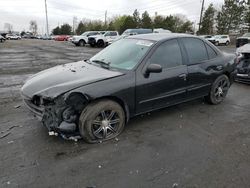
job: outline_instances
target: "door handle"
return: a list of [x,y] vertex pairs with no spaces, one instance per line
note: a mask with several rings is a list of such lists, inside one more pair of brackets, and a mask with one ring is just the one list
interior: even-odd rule
[[187,79],[187,74],[182,74],[178,76],[180,77],[178,78],[182,78],[185,82]]

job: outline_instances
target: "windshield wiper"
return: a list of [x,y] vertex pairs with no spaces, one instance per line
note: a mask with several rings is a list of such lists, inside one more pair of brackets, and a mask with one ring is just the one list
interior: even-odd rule
[[109,69],[110,67],[110,62],[106,62],[101,60],[92,60],[92,62],[96,63],[101,65],[102,67],[107,68]]

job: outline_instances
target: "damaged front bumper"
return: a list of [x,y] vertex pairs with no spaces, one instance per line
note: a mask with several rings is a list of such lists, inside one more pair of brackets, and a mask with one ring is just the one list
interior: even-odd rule
[[72,105],[66,104],[63,97],[60,97],[50,102],[47,101],[47,105],[46,103],[45,105],[42,98],[36,99],[30,99],[26,97],[24,97],[24,102],[25,104],[28,108],[43,124],[48,130],[50,135],[58,136],[58,135],[67,140],[72,140],[76,141],[81,138],[78,127],[78,122],[81,111],[80,111],[74,107],[76,106]]

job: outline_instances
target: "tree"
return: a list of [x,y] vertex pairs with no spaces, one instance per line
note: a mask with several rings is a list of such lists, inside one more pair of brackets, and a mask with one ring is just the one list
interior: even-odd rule
[[164,28],[164,17],[160,15],[156,15],[158,16],[155,16],[153,25],[155,29],[156,28]]
[[31,20],[30,23],[30,29],[33,35],[36,35],[37,33],[38,25],[37,27],[37,22],[35,20]]
[[132,16],[126,16],[125,20],[124,21],[121,26],[120,31],[123,32],[127,29],[132,28],[136,28],[136,23],[133,18]]
[[170,15],[166,17],[164,21],[164,27],[162,28],[167,29],[173,32],[175,31],[175,21],[176,21],[174,16]]
[[68,24],[67,23],[63,24],[60,28],[60,34],[66,35],[70,35],[72,30],[72,27]]
[[60,35],[61,33],[60,27],[58,26],[52,30],[52,34],[55,35]]
[[133,14],[133,19],[136,24],[136,28],[139,28],[141,25],[140,13],[139,12],[136,8]]
[[239,25],[243,23],[244,19],[245,4],[245,0],[224,0],[224,4],[219,12],[217,16],[217,31],[220,35],[221,34],[229,33],[230,30],[236,30],[239,26]]
[[250,0],[248,0],[245,13],[244,18],[244,22],[248,28],[248,32],[250,32]]
[[87,28],[86,29],[86,24],[82,21],[81,20],[76,29],[76,33],[79,35],[85,32]]
[[212,3],[211,3],[207,9],[206,10],[202,19],[201,23],[201,27],[199,31],[197,32],[200,34],[213,34],[214,26],[215,10]]
[[152,28],[152,21],[147,11],[145,11],[142,15],[141,24],[142,28]]

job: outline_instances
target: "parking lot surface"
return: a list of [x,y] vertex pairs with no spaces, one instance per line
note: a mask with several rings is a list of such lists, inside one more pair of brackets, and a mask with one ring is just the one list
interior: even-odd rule
[[[44,41],[38,40],[21,40],[19,41],[8,41],[0,45],[0,183],[0,187],[50,187],[113,188],[136,188],[140,187],[159,188],[183,187],[188,188],[227,188],[250,187],[250,161],[250,86],[236,83],[232,86],[225,101],[221,104],[216,106],[207,104],[201,99],[182,104],[134,118],[128,123],[123,134],[116,139],[108,142],[97,144],[87,144],[82,141],[75,142],[49,136],[45,127],[31,115],[22,103],[19,91],[22,84],[29,76],[41,70],[57,65],[89,58],[102,49],[86,47],[77,47],[67,42]],[[235,47],[219,47],[225,52],[234,53]]]

